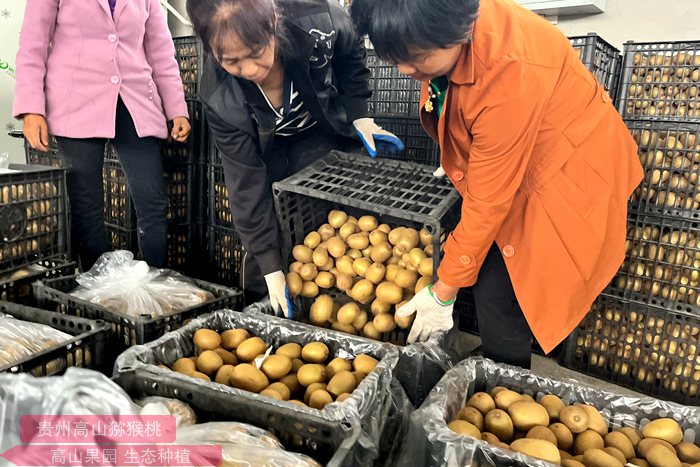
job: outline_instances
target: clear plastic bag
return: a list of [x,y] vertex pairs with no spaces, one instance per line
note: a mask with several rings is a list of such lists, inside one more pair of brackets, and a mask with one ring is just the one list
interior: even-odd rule
[[65,333],[43,324],[29,322],[17,319],[9,315],[0,315],[0,366],[12,364],[26,357],[74,338]]
[[304,467],[321,466],[317,462],[307,456],[295,453],[287,452],[279,441],[269,432],[251,425],[235,422],[212,422],[179,429],[177,433],[177,443],[182,444],[213,444],[222,446],[223,461],[222,466],[234,467],[251,466],[279,467],[294,466]]
[[193,409],[186,403],[179,400],[155,396],[151,396],[143,399],[137,402],[142,408],[140,415],[171,415],[175,416],[177,428],[191,426],[197,424],[197,417]]
[[147,315],[155,317],[178,312],[214,299],[212,294],[195,286],[183,276],[169,270],[151,268],[143,261],[134,260],[132,252],[121,250],[103,254],[90,271],[79,275],[76,280],[80,286],[71,293],[74,297],[102,306],[110,311],[131,316]]

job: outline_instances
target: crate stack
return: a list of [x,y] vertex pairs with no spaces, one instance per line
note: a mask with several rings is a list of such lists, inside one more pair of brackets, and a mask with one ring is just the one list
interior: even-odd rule
[[437,145],[425,132],[419,119],[420,102],[420,82],[400,73],[396,66],[381,59],[371,49],[368,50],[367,65],[371,72],[370,84],[373,94],[368,103],[370,114],[381,127],[397,135],[403,142],[405,146],[405,152],[397,154],[382,154],[381,157],[404,160],[438,167],[439,163],[439,150]]
[[68,207],[64,168],[30,165],[10,164],[11,172],[0,174],[0,299],[32,304],[33,296],[28,285],[35,280],[70,272],[74,265],[68,261],[70,250],[70,237],[68,225]]
[[636,43],[630,42],[625,45],[623,74],[620,82],[618,108],[639,147],[639,156],[645,171],[644,179],[630,199],[625,260],[612,284],[593,306],[593,310],[569,338],[563,360],[565,365],[649,394],[696,405],[700,402],[700,372],[698,368],[700,341],[700,190],[697,186],[700,166],[700,42]]

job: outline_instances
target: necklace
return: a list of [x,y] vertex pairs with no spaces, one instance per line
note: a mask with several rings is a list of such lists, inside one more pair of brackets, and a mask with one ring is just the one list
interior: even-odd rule
[[429,113],[434,111],[434,101],[436,98],[439,105],[443,100],[443,94],[446,93],[446,89],[441,89],[440,85],[432,80],[429,81],[428,95],[428,99],[424,106],[425,111]]

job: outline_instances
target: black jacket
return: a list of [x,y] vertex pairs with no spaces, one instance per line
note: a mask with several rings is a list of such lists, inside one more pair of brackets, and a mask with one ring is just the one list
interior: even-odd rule
[[[234,225],[244,247],[256,257],[264,275],[284,268],[280,252],[280,242],[270,182],[261,156],[270,146],[275,134],[275,116],[255,84],[228,74],[213,57],[209,57],[205,66],[200,87],[200,96],[213,139],[221,154]],[[285,56],[285,73],[289,74],[309,111],[322,130],[348,137],[356,136],[351,121],[368,116],[367,100],[371,95],[369,84],[370,73],[365,64],[366,54],[363,38],[355,32],[349,16],[336,0],[279,0],[292,51]]]

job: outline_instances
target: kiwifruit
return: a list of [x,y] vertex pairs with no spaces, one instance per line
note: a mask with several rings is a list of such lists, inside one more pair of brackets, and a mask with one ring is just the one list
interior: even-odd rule
[[523,398],[519,393],[506,389],[507,390],[500,391],[493,399],[497,408],[503,410],[508,410],[511,404],[519,401]]
[[623,453],[619,450],[613,447],[606,447],[602,449],[604,450],[603,451],[610,455],[614,457],[623,465],[627,463],[627,460]]
[[507,413],[500,409],[493,409],[486,414],[484,422],[486,431],[494,434],[503,442],[507,443],[511,441],[514,433],[514,429],[512,421]]
[[[597,448],[587,449],[583,456],[583,464],[587,467],[624,467],[624,464],[619,462],[616,458],[607,453],[601,449]],[[597,432],[591,430],[589,431],[599,436]]]
[[606,423],[604,419],[598,410],[594,407],[590,405],[584,404],[576,404],[576,406],[581,408],[585,411],[588,416],[589,420],[588,425],[588,429],[595,431],[603,437],[608,433],[608,428]]
[[468,422],[477,427],[480,431],[484,431],[484,419],[483,415],[479,410],[474,407],[469,406],[465,406],[457,413],[457,418]]
[[494,400],[490,395],[484,392],[477,392],[470,397],[466,405],[473,407],[480,411],[482,415],[486,415],[492,410],[496,408]]
[[483,440],[490,444],[495,445],[499,443],[500,443],[500,441],[498,437],[492,433],[488,432],[481,432],[482,440]]
[[542,397],[539,402],[546,410],[551,420],[558,420],[561,409],[566,405],[558,396],[549,394]]
[[573,445],[574,439],[573,435],[569,429],[562,423],[558,422],[549,426],[549,428],[553,433],[557,439],[557,444],[558,448],[562,450],[569,451]]
[[567,426],[572,433],[576,434],[584,432],[588,427],[589,419],[587,413],[582,408],[575,406],[567,406],[562,408],[560,412],[559,418],[562,423]]
[[636,451],[638,445],[642,438],[640,431],[634,428],[630,427],[624,427],[616,430],[623,434],[629,439],[633,447]]
[[699,447],[693,443],[685,442],[681,442],[675,446],[676,451],[678,456],[681,461],[690,464],[700,463],[700,447]]
[[538,439],[544,440],[558,446],[558,441],[554,433],[548,428],[544,426],[536,426],[527,431],[527,438]]
[[574,440],[573,450],[576,455],[582,454],[591,449],[597,449],[602,450],[604,447],[604,440],[598,433],[592,430],[585,430],[585,431],[577,435]]
[[624,455],[626,460],[632,459],[635,455],[634,447],[628,437],[618,431],[607,433],[607,435],[604,438],[604,442],[606,447],[612,447],[617,449]]
[[477,427],[466,421],[459,419],[454,420],[448,424],[448,428],[453,431],[457,433],[477,439],[481,439],[481,434]]
[[672,445],[665,441],[660,439],[652,438],[643,438],[639,443],[636,450],[638,457],[647,458],[647,452],[652,445],[659,444],[665,447],[675,455],[676,453],[675,449]]
[[675,451],[670,452],[660,444],[650,446],[646,454],[646,459],[652,467],[682,467],[681,462],[676,455]]

